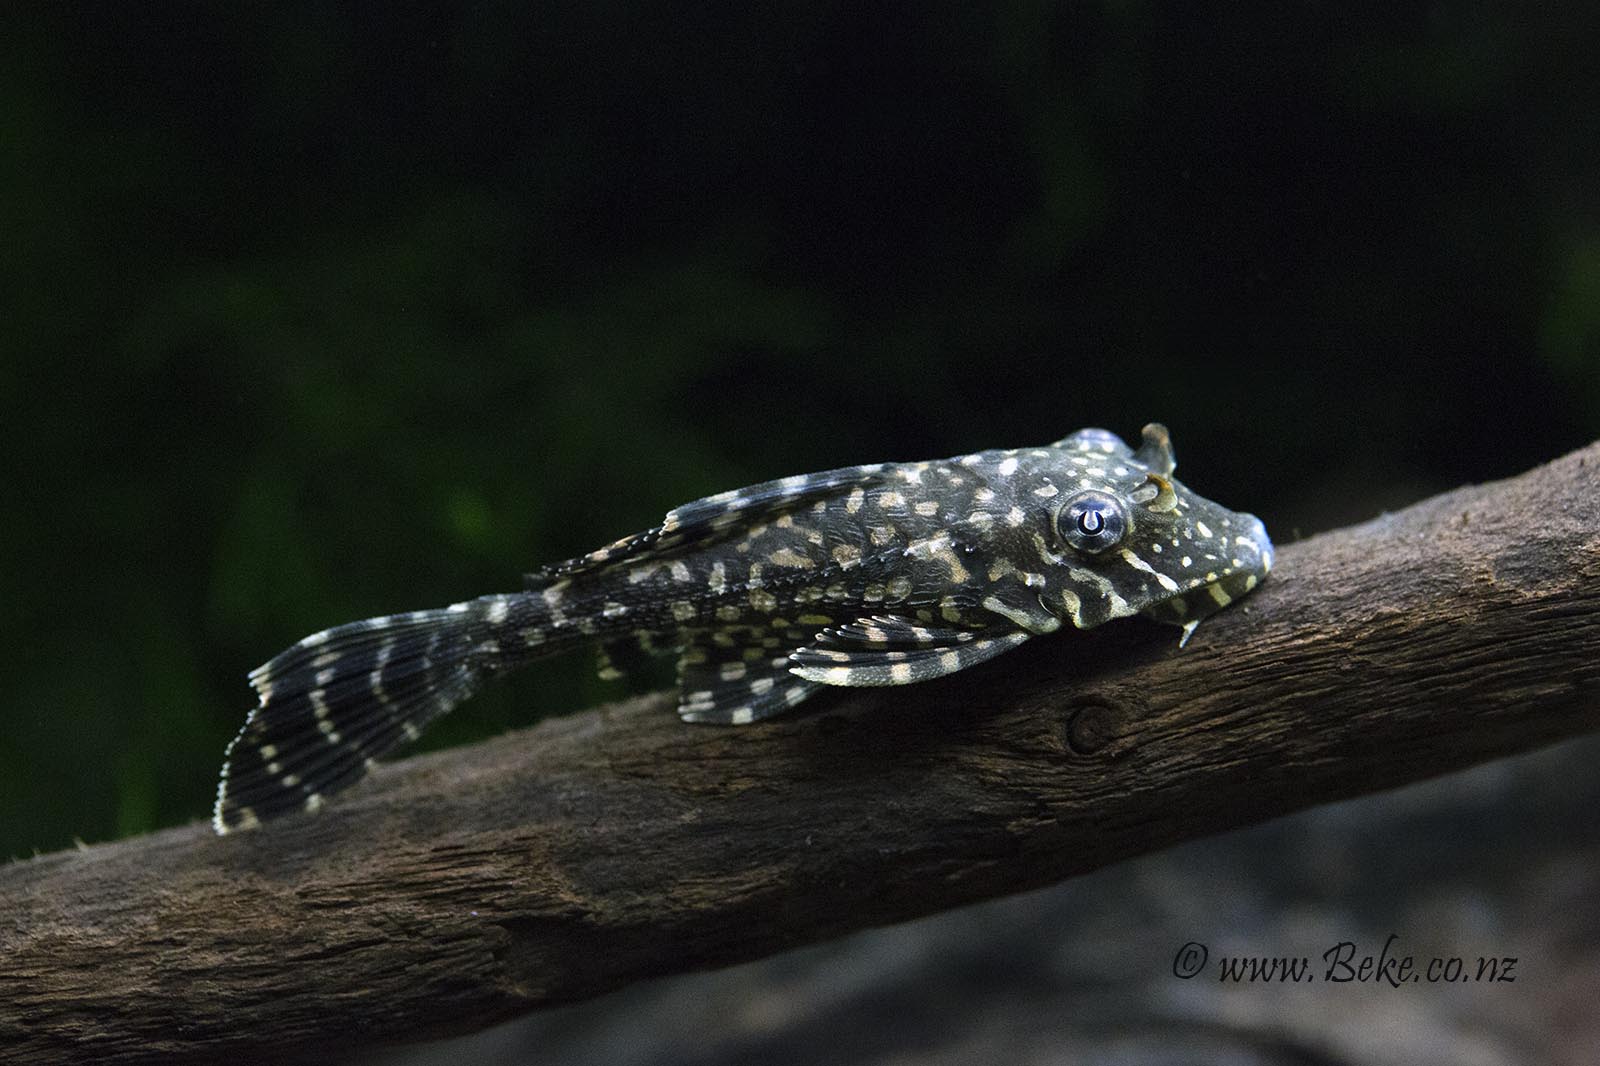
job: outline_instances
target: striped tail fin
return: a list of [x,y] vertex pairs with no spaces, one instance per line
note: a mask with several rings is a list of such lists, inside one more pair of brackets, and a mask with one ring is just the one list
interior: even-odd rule
[[308,636],[249,674],[259,702],[227,749],[213,814],[213,828],[220,834],[247,828],[292,810],[320,808],[324,797],[358,781],[380,755],[421,735],[422,729],[475,692],[478,682],[507,661],[498,643],[512,605],[524,597],[490,596],[440,609],[387,616],[342,625]]

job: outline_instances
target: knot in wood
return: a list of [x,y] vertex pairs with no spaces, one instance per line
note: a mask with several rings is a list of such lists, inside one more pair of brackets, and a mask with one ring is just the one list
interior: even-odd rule
[[1087,756],[1104,753],[1109,744],[1124,734],[1126,722],[1134,711],[1124,701],[1100,695],[1077,698],[1066,710],[1066,738],[1068,746],[1074,754]]

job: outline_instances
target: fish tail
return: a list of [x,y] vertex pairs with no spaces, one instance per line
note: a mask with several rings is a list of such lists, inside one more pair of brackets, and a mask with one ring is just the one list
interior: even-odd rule
[[342,625],[310,635],[249,673],[259,701],[226,751],[213,813],[213,827],[219,835],[242,829],[293,810],[319,808],[326,796],[357,782],[383,753],[419,737],[430,723],[473,694],[482,678],[545,650],[544,606],[538,594],[485,596],[445,608],[384,616]]

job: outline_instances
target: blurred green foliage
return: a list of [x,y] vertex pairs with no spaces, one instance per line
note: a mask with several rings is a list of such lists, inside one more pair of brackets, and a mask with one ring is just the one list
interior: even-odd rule
[[[310,629],[516,586],[520,572],[651,524],[674,503],[756,479],[843,464],[1044,441],[1093,423],[1131,434],[1152,417],[1173,427],[1183,475],[1208,496],[1261,513],[1281,541],[1467,480],[1509,474],[1600,435],[1600,140],[1593,135],[1597,14],[1590,5],[1446,7],[1005,3],[807,6],[782,18],[751,5],[478,3],[361,11],[332,5],[50,5],[11,21],[0,50],[0,458],[6,492],[0,554],[0,856],[145,830],[203,814],[223,747],[250,704],[241,674]],[[579,662],[542,665],[484,693],[429,736],[433,745],[491,733],[611,695]]]

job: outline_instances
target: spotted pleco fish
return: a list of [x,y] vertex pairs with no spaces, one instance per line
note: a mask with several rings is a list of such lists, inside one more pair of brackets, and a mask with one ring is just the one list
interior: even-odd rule
[[1151,424],[1136,451],[1105,429],[1084,429],[1044,448],[985,451],[941,461],[865,465],[776,480],[704,498],[671,511],[659,526],[530,575],[526,590],[346,624],[307,637],[249,674],[259,702],[227,751],[214,812],[214,829],[223,834],[295,809],[317,809],[325,797],[357,780],[382,756],[471,695],[486,676],[586,644],[599,647],[602,676],[614,676],[645,653],[677,657],[680,716],[691,723],[745,724],[786,711],[825,686],[901,685],[940,677],[995,657],[1036,635],[1137,614],[1182,626],[1184,642],[1201,620],[1251,590],[1272,567],[1273,549],[1261,521],[1198,497],[1173,478],[1174,458],[1166,428]]

